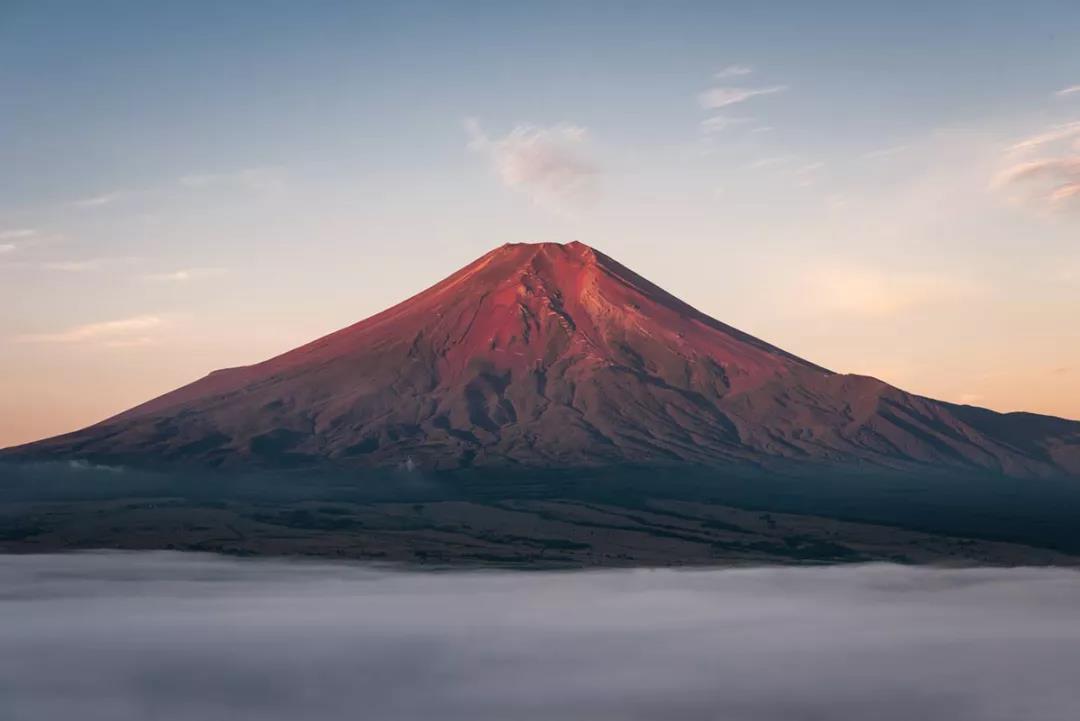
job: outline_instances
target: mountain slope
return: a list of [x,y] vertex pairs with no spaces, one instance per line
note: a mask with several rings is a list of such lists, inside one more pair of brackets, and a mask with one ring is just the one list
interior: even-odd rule
[[762,468],[842,466],[899,470],[952,469],[1031,477],[1080,475],[1080,423],[1028,414],[1003,414],[916,397],[872,378],[832,373],[706,316],[601,253],[577,242],[507,245],[490,252],[433,287],[377,315],[260,364],[220,371],[82,431],[6,451],[6,456],[81,458],[129,463],[178,463],[224,467],[285,467],[315,465],[348,468],[407,466],[442,470],[474,466],[549,468],[684,464]]

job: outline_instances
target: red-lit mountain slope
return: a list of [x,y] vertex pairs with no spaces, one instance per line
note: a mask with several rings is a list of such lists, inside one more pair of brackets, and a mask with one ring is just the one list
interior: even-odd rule
[[985,470],[1019,476],[1080,475],[1080,423],[1029,414],[1001,414],[919,398],[874,379],[830,372],[708,317],[598,251],[578,242],[506,245],[492,251],[426,291],[371,318],[257,365],[222,370],[89,428],[8,451],[9,456],[182,463],[227,467],[319,464],[344,467],[408,466],[442,469],[470,466],[587,467],[624,464],[752,465],[839,464],[864,468]]

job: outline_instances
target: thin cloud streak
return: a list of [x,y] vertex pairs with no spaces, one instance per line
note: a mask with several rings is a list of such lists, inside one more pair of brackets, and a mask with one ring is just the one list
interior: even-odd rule
[[179,185],[192,189],[201,189],[225,187],[234,187],[254,192],[269,193],[276,193],[285,189],[287,184],[286,173],[282,168],[274,167],[254,167],[231,172],[189,174],[178,179]]
[[1080,208],[1080,124],[1080,120],[1055,126],[1012,145],[1005,156],[1005,165],[991,180],[991,187],[998,190],[1010,190],[1012,201],[1031,204],[1049,210]]
[[104,206],[113,203],[123,195],[118,192],[113,192],[85,198],[77,200],[72,203],[73,206],[86,209]]
[[112,266],[125,265],[138,262],[138,258],[132,257],[101,257],[76,260],[68,260],[46,261],[41,263],[40,267],[45,270],[76,273],[95,271]]
[[4,231],[0,231],[0,241],[24,240],[38,235],[38,230],[27,228],[21,228],[19,229],[12,229]]
[[752,73],[753,69],[751,66],[742,64],[733,64],[722,69],[714,74],[714,79],[724,79],[748,75]]
[[709,134],[722,132],[732,127],[750,122],[751,118],[734,117],[723,115],[716,115],[701,121],[700,125],[703,132]]
[[1025,182],[1035,197],[1051,205],[1059,205],[1080,198],[1080,155],[1073,155],[1067,158],[1054,158],[1030,161],[1020,163],[1004,169],[993,181],[997,187],[1012,186]]
[[61,332],[16,336],[15,341],[22,343],[50,343],[67,344],[103,340],[109,343],[115,343],[126,340],[131,340],[130,336],[160,327],[163,323],[163,318],[153,315],[141,315],[129,318],[85,324],[73,327]]
[[744,102],[755,97],[785,92],[789,86],[781,85],[768,87],[756,88],[722,87],[714,87],[702,92],[698,96],[698,102],[704,109],[717,109]]
[[792,170],[792,174],[800,186],[807,187],[816,183],[819,175],[826,167],[826,163],[820,161],[805,164]]
[[798,158],[792,155],[785,155],[783,156],[772,156],[758,159],[749,163],[746,167],[753,170],[772,168],[789,164]]
[[1054,96],[1061,97],[1066,97],[1072,95],[1080,94],[1080,84],[1066,87],[1056,92]]
[[881,159],[894,157],[908,150],[909,146],[905,145],[896,145],[882,148],[864,153],[861,157],[867,160]]
[[206,278],[219,276],[227,273],[226,269],[217,267],[205,267],[201,268],[194,268],[182,269],[170,272],[144,274],[143,279],[152,282],[179,283]]
[[151,346],[157,344],[156,340],[148,336],[141,336],[133,338],[124,338],[113,340],[107,340],[102,343],[106,348],[131,348]]
[[1047,145],[1070,139],[1074,137],[1080,137],[1080,120],[1054,126],[1048,130],[1026,138],[1010,146],[1009,150],[1013,152],[1026,152],[1035,150]]

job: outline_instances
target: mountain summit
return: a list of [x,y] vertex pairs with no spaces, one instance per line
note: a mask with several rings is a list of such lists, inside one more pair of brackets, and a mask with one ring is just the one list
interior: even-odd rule
[[1004,414],[917,397],[869,377],[834,373],[708,317],[592,247],[576,243],[504,244],[427,290],[379,314],[262,363],[219,371],[89,428],[7,451],[7,456],[78,458],[99,462],[192,464],[219,467],[417,467],[436,470],[475,467],[569,468],[628,465],[639,466],[855,467],[907,471],[919,469],[978,471],[1022,477],[1080,475],[1080,423],[1030,414]]

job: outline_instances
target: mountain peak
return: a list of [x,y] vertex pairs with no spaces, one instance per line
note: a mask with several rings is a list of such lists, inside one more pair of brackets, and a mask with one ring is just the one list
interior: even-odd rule
[[[513,272],[513,265],[531,266],[533,270],[539,270],[544,262],[556,264],[561,272],[579,272],[585,268],[596,264],[598,257],[597,251],[585,244],[575,240],[568,243],[547,242],[527,243],[506,243],[480,259],[488,258],[492,261],[504,263],[509,272]],[[548,269],[555,269],[548,265]]]
[[582,253],[587,252],[594,253],[594,249],[584,243],[577,240],[573,240],[566,243],[562,243],[550,241],[530,242],[508,242],[496,248],[494,252],[502,251],[506,249],[529,248],[533,248],[539,250],[547,250]]
[[387,466],[409,461],[431,469],[477,465],[567,467],[624,464],[749,464],[758,469],[774,463],[871,465],[892,468],[922,465],[985,469],[1027,475],[1080,469],[1080,424],[1028,424],[1023,434],[988,411],[975,412],[913,396],[874,379],[835,374],[709,317],[602,253],[578,241],[567,243],[513,243],[496,248],[428,289],[372,317],[261,363],[217,372],[85,430],[17,450],[97,459],[176,461],[223,465],[330,464],[344,466]]

